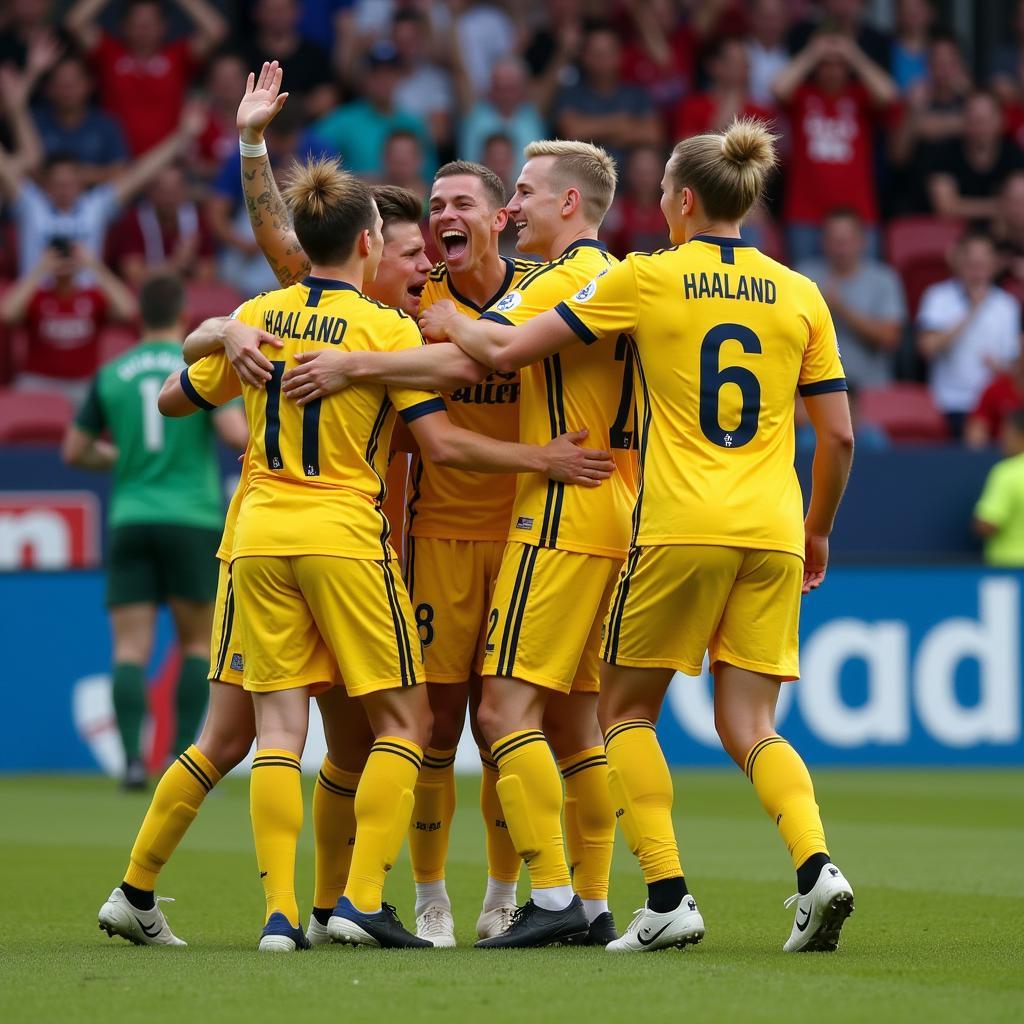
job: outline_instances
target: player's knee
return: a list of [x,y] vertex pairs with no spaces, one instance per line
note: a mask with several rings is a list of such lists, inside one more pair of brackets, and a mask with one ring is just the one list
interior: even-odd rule
[[500,703],[492,698],[485,689],[480,705],[477,710],[476,721],[480,736],[486,747],[490,747],[510,731],[506,728],[505,713]]
[[449,750],[457,746],[463,730],[463,716],[453,714],[447,709],[435,709],[433,711],[433,718],[430,741],[431,746],[439,750]]
[[715,719],[715,727],[724,750],[737,764],[742,767],[746,753],[756,741],[751,739],[752,732],[742,723],[735,722],[716,708]]
[[242,762],[248,753],[255,737],[255,729],[240,728],[230,731],[219,730],[213,731],[204,730],[197,742],[198,748],[222,776],[226,774]]

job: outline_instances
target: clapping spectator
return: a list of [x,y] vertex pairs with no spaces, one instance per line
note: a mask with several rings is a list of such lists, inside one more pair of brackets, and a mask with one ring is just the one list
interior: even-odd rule
[[928,77],[928,51],[929,37],[935,15],[930,0],[897,0],[895,18],[895,31],[891,49],[890,72],[898,87],[904,93]]
[[562,90],[556,99],[554,122],[559,137],[593,142],[606,148],[619,166],[623,166],[629,149],[642,145],[658,145],[661,141],[661,126],[649,96],[640,88],[623,82],[621,76],[622,49],[617,32],[610,25],[596,25],[588,31],[584,41],[581,59],[582,78],[578,85]]
[[[496,134],[507,135],[519,156],[530,142],[544,137],[546,133],[544,122],[537,105],[531,99],[529,77],[525,66],[518,58],[506,58],[497,62],[492,69],[491,85],[486,98],[477,100],[464,108],[458,150],[459,159],[480,162],[486,139]],[[471,99],[471,95],[464,95],[463,103]]]
[[902,285],[897,275],[891,268],[867,255],[864,226],[856,211],[839,209],[832,212],[825,221],[822,239],[824,257],[803,262],[796,269],[818,284],[832,314],[847,380],[860,388],[885,386],[893,380],[893,353],[899,346],[907,314]]
[[1024,567],[1024,410],[1017,409],[1008,417],[1002,436],[1004,458],[991,469],[974,512],[974,530],[984,540],[984,560],[989,565],[1003,567]]
[[987,235],[971,234],[960,240],[954,254],[955,277],[931,286],[924,294],[917,319],[919,351],[929,364],[929,384],[936,406],[945,414],[952,436],[962,437],[965,420],[994,376],[1008,367],[1020,353],[1021,305],[1017,300],[994,284],[998,268],[995,246]]
[[691,21],[683,18],[677,0],[650,0],[650,2],[627,4],[628,13],[633,18],[635,31],[624,48],[622,72],[624,80],[645,89],[658,109],[663,111],[673,108],[693,86],[696,78],[695,57],[701,41]]
[[666,158],[659,147],[644,146],[636,149],[631,153],[624,172],[624,189],[620,189],[604,223],[602,233],[610,249],[616,256],[623,258],[630,252],[652,252],[668,245],[664,215],[661,209],[661,184]]
[[83,181],[89,186],[108,179],[121,169],[128,155],[121,127],[113,117],[95,107],[91,101],[93,86],[92,75],[85,61],[73,54],[61,58],[50,73],[44,89],[44,100],[32,112],[46,158],[63,153],[74,157],[79,166]]
[[303,37],[299,30],[301,10],[296,0],[257,0],[252,11],[256,34],[243,49],[249,68],[260,68],[264,62],[276,60],[289,69],[287,88],[294,104],[299,106],[310,119],[328,114],[337,100],[329,52],[326,48]]
[[[15,386],[23,390],[62,392],[76,405],[82,400],[100,361],[100,333],[106,322],[132,320],[138,311],[133,295],[86,246],[58,237],[51,240],[35,266],[5,292],[0,302],[0,320],[10,326],[24,325],[27,337],[27,349],[23,370],[15,380]],[[86,275],[93,283],[86,285],[76,283]]]
[[52,19],[52,0],[9,0],[5,5],[7,17],[4,26],[0,32],[0,66],[11,65],[18,69],[25,69],[29,51],[33,43],[51,34]]
[[807,19],[797,24],[791,34],[790,43],[793,53],[802,50],[817,33],[823,33],[841,35],[856,43],[859,48],[875,65],[887,70],[891,64],[891,52],[892,40],[888,35],[869,24],[866,17],[864,0],[820,0],[817,19]]
[[573,62],[577,59],[584,34],[581,0],[545,0],[546,16],[527,37],[523,55],[534,84],[537,106],[546,117],[555,95],[560,88],[575,84],[579,78],[579,73]]
[[395,105],[400,109],[418,116],[428,124],[435,144],[442,148],[450,142],[452,134],[452,121],[455,105],[455,92],[450,74],[432,59],[433,39],[430,19],[420,12],[404,11],[396,14],[394,21],[394,43],[401,66],[401,74],[395,93]]
[[1018,356],[1008,369],[994,377],[982,393],[965,426],[964,440],[971,448],[983,448],[997,442],[1002,435],[1005,422],[1016,411],[1024,408],[1024,356]]
[[1013,172],[1024,167],[1024,154],[1014,142],[1005,136],[1002,111],[998,101],[992,93],[978,91],[970,96],[964,108],[964,128],[962,138],[950,141],[931,156],[929,162],[932,172],[926,180],[931,209],[941,216],[988,222],[995,215],[998,190],[1004,180]]
[[98,80],[102,106],[121,123],[130,152],[138,156],[174,132],[180,123],[188,87],[198,67],[227,34],[227,22],[206,0],[176,0],[177,4],[193,22],[194,32],[185,38],[170,42],[162,4],[156,0],[131,0],[125,7],[119,36],[110,35],[99,27],[97,19],[110,0],[77,0],[65,18],[65,26],[92,60]]
[[855,209],[867,227],[870,251],[878,252],[877,228],[878,203],[875,179],[875,127],[897,97],[896,86],[885,70],[867,56],[853,38],[835,33],[818,35],[790,63],[773,84],[776,98],[789,111],[793,140],[785,203],[790,258],[797,263],[820,254],[821,224],[839,199]]
[[790,16],[784,0],[754,0],[751,6],[749,21],[749,33],[746,41],[749,64],[749,94],[752,102],[763,107],[774,106],[775,100],[772,85],[775,79],[789,62],[790,55],[786,45],[786,39],[790,24]]
[[137,291],[147,278],[156,274],[170,274],[186,280],[210,280],[214,271],[214,249],[213,238],[196,203],[189,196],[187,178],[181,165],[171,165],[160,172],[147,190],[146,196],[113,227],[107,249],[110,264]]
[[709,85],[705,90],[690,94],[677,109],[674,126],[674,137],[680,139],[711,131],[724,131],[736,117],[752,117],[771,121],[774,112],[754,103],[749,92],[749,62],[746,44],[740,37],[726,37],[717,41],[706,57],[705,64]]
[[[363,95],[345,104],[313,125],[312,133],[322,145],[341,157],[347,170],[360,175],[378,176],[382,173],[384,147],[389,136],[396,132],[407,131],[418,137],[426,157],[425,173],[432,174],[436,166],[436,156],[428,125],[424,119],[397,107],[395,97],[401,71],[399,57],[393,45],[385,42],[377,44],[369,51],[363,84]],[[290,71],[286,70],[285,85]]]

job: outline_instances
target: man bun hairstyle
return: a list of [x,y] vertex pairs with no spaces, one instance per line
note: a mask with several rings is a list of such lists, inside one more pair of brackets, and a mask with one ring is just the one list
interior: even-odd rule
[[531,143],[524,149],[524,155],[527,160],[543,157],[554,157],[553,181],[560,188],[576,188],[581,192],[583,210],[589,223],[599,227],[613,201],[618,177],[614,160],[604,149],[590,143],[562,140],[543,140]]
[[434,177],[435,182],[447,177],[467,175],[477,178],[482,184],[493,209],[496,211],[506,205],[508,198],[506,186],[502,180],[494,171],[482,164],[463,160],[457,160],[447,163],[438,169]]
[[406,223],[419,224],[423,217],[423,204],[419,197],[410,190],[394,185],[383,184],[373,186],[371,191],[382,219],[385,231],[391,224]]
[[332,157],[318,157],[294,164],[286,179],[282,195],[291,215],[295,234],[313,264],[339,264],[347,261],[361,232],[373,228],[376,209],[370,186],[341,168],[339,161]]
[[726,131],[700,134],[681,141],[674,148],[668,164],[669,177],[676,192],[687,186],[698,196],[708,216],[714,220],[734,222],[741,220],[762,197],[767,176],[777,164],[776,143],[779,137],[763,122],[755,118],[735,119]]

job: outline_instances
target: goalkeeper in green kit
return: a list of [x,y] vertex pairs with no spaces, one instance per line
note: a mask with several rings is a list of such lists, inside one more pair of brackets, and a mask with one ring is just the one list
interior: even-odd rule
[[232,405],[213,413],[172,420],[161,417],[156,400],[166,376],[182,366],[184,290],[178,278],[161,275],[144,284],[139,298],[143,333],[137,344],[100,369],[83,404],[64,438],[63,453],[66,462],[82,468],[114,472],[108,512],[107,594],[113,637],[113,702],[125,756],[124,788],[143,789],[147,781],[139,743],[146,707],[145,670],[151,655],[158,606],[167,603],[174,621],[182,657],[176,700],[177,720],[173,754],[178,753],[194,740],[205,712],[208,690],[209,649],[218,567],[215,557],[224,523],[224,505],[216,449],[217,435],[230,447],[242,450],[249,439],[243,410]]

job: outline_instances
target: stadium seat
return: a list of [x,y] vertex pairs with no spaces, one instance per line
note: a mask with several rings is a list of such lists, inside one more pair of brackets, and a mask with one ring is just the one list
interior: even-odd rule
[[903,267],[922,258],[945,259],[950,248],[963,233],[964,225],[961,221],[928,216],[906,216],[893,219],[885,230],[885,250],[888,261],[901,273]]
[[857,416],[860,421],[869,422],[883,429],[893,442],[941,442],[948,439],[948,431],[945,419],[934,403],[928,388],[924,384],[900,383],[881,388],[864,389],[857,394]]
[[896,268],[903,283],[909,317],[912,323],[916,317],[923,294],[932,285],[951,277],[952,271],[944,256],[919,256]]
[[216,281],[206,282],[197,282],[187,284],[186,311],[189,329],[193,328],[207,318],[227,315],[234,311],[244,298],[232,287]]
[[138,341],[139,335],[138,331],[123,325],[113,325],[103,329],[100,335],[99,354],[100,365],[106,364],[121,354]]
[[4,388],[0,392],[0,442],[59,442],[74,413],[72,403],[61,393],[35,392],[20,392]]

